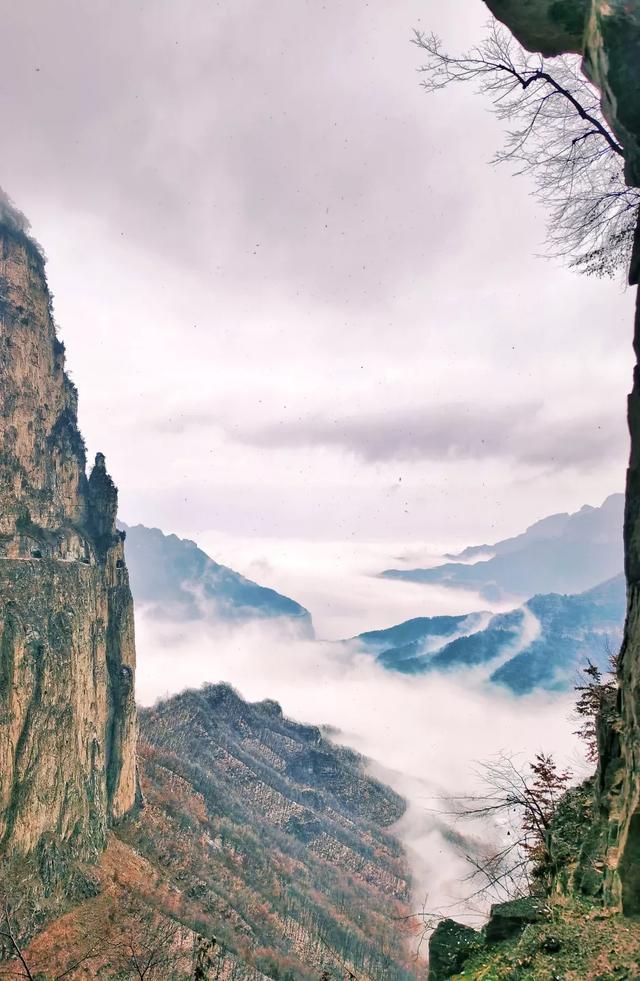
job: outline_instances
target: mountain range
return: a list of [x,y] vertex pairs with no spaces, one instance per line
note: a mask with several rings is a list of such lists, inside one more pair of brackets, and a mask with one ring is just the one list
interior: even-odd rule
[[214,619],[239,622],[243,620],[284,618],[293,623],[302,636],[313,637],[311,614],[298,603],[274,590],[257,584],[231,569],[214,561],[192,541],[139,524],[131,527],[120,522],[119,526],[126,535],[125,548],[131,586],[136,604],[151,607],[152,615],[178,620]]
[[[587,659],[606,670],[610,653],[619,646],[625,611],[625,585],[621,573],[595,585],[590,581],[600,571],[618,570],[621,559],[616,529],[622,519],[622,495],[612,495],[598,508],[586,506],[574,514],[556,514],[535,523],[523,533],[491,545],[471,546],[452,558],[457,560],[432,569],[402,573],[402,578],[437,574],[446,586],[471,586],[488,597],[517,594],[533,581],[543,583],[541,590],[508,612],[494,613],[484,610],[454,616],[418,617],[382,630],[364,632],[353,639],[359,649],[374,656],[387,670],[410,674],[473,668],[486,680],[502,685],[521,695],[537,689],[560,690],[570,688]],[[149,607],[154,615],[184,621],[209,618],[231,622],[283,618],[294,624],[300,636],[314,637],[310,613],[292,599],[251,581],[213,560],[193,542],[141,525],[120,527],[126,533],[125,550],[135,603]],[[588,582],[589,588],[569,592],[548,587],[557,582]],[[563,563],[553,562],[557,552],[563,556]],[[513,573],[512,589],[503,588]]]
[[353,639],[361,650],[371,655],[388,670],[410,674],[478,668],[486,680],[505,686],[517,694],[526,694],[536,689],[563,690],[572,687],[581,668],[589,660],[603,670],[608,670],[611,654],[619,648],[626,607],[626,589],[624,577],[620,575],[579,595],[538,594],[521,606],[503,614],[478,613],[457,617],[416,618],[385,630],[364,633]]
[[426,584],[438,584],[475,591],[491,601],[512,597],[528,598],[539,592],[578,593],[616,576],[623,570],[622,534],[624,499],[623,494],[612,494],[598,507],[584,506],[578,512],[555,514],[533,524],[523,534],[489,545],[471,546],[455,556],[446,556],[452,560],[431,568],[385,570],[381,575],[386,578]]

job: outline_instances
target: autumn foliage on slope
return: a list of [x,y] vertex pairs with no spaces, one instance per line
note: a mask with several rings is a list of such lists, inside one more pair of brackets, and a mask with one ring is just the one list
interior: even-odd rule
[[[361,981],[407,981],[424,975],[424,966],[411,953],[408,873],[401,847],[388,829],[403,812],[404,803],[390,790],[366,775],[363,762],[355,753],[331,743],[319,729],[286,721],[275,702],[248,704],[226,685],[186,692],[141,713],[139,768],[144,798],[143,810],[118,828],[99,864],[83,870],[88,882],[95,880],[87,898],[38,934],[22,953],[38,979],[110,977],[158,979],[213,978],[258,981],[262,978],[317,981],[351,977]],[[0,977],[16,975],[20,968],[15,959],[0,966]]]
[[330,743],[318,729],[286,721],[276,703],[247,704],[228,686],[220,685],[182,694],[141,714],[141,761],[146,805],[142,816],[123,831],[127,841],[180,886],[183,897],[202,911],[194,927],[205,936],[214,935],[220,947],[273,978],[344,977],[349,971],[359,978],[415,978],[417,969],[403,935],[409,892],[407,867],[399,844],[386,829],[403,813],[404,804],[392,791],[367,776],[358,755]]

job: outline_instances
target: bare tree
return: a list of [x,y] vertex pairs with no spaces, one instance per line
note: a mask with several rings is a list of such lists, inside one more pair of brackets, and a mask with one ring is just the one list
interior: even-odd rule
[[512,162],[518,172],[533,175],[536,196],[548,207],[550,214],[547,231],[549,255],[562,258],[584,274],[609,275],[628,268],[640,203],[640,191],[624,184],[624,152],[600,112],[598,91],[581,74],[578,57],[566,56],[550,59],[526,52],[506,29],[492,21],[485,41],[459,57],[446,54],[438,37],[416,32],[414,41],[428,57],[422,68],[424,89],[432,93],[459,82],[475,82],[480,92],[490,97],[497,118],[510,124],[504,148],[496,154],[494,162]]
[[16,863],[4,859],[0,864],[0,977],[19,977],[32,979],[36,976],[34,966],[30,964],[25,953],[25,938],[34,935],[38,926],[38,884],[32,870],[28,867],[22,868]]
[[63,981],[101,952],[101,944],[95,939],[78,947],[69,957],[60,970],[53,971],[48,963],[44,965],[29,953],[23,937],[35,933],[42,924],[38,915],[37,884],[31,875],[22,876],[9,874],[4,877],[0,887],[0,978],[24,978],[30,981]]
[[421,910],[398,918],[411,921],[418,925],[417,959],[422,945],[443,919],[463,913],[466,920],[477,919],[480,925],[486,920],[487,903],[502,902],[535,894],[545,895],[554,870],[551,849],[551,834],[553,819],[572,779],[571,773],[559,767],[551,756],[539,752],[527,765],[514,756],[503,754],[481,764],[478,773],[482,786],[478,794],[444,798],[447,809],[438,808],[437,814],[465,821],[479,820],[486,828],[497,830],[499,844],[460,849],[471,869],[467,879],[469,891],[465,897],[450,904],[436,909],[429,909],[427,896]]
[[15,920],[15,909],[9,897],[6,893],[2,898],[2,905],[0,925],[0,936],[5,952],[15,965],[7,968],[7,974],[16,977],[22,977],[34,981],[34,976],[24,954]]
[[482,764],[480,775],[485,789],[477,795],[448,799],[454,808],[447,813],[467,820],[500,821],[501,843],[495,848],[488,847],[465,856],[472,869],[468,880],[476,886],[464,900],[465,905],[480,897],[488,898],[492,901],[503,901],[530,894],[537,887],[544,890],[551,863],[549,847],[551,823],[558,806],[569,786],[572,776],[570,772],[559,768],[551,756],[540,752],[525,768],[512,756],[503,754]]
[[21,937],[34,934],[42,924],[38,919],[37,893],[31,880],[6,876],[0,884],[0,978],[22,978],[28,981],[60,981],[73,977],[79,969],[89,965],[107,969],[115,976],[133,978],[139,981],[169,981],[180,978],[210,976],[207,954],[216,946],[216,941],[193,936],[192,932],[173,918],[163,915],[136,896],[123,897],[123,902],[103,920],[99,920],[99,911],[90,903],[78,913],[78,933],[63,963],[55,966],[30,952]]
[[180,968],[186,957],[192,957],[185,949],[191,933],[181,923],[156,911],[146,903],[131,896],[124,906],[118,908],[114,924],[94,924],[89,921],[85,933],[86,939],[91,941],[99,952],[100,957],[112,971],[143,981],[163,981],[190,976],[191,970],[186,971]]

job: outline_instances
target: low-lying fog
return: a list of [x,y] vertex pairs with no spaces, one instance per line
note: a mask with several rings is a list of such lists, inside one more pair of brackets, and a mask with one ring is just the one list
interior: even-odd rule
[[[490,671],[466,670],[442,676],[407,677],[387,672],[354,646],[300,640],[286,622],[266,621],[237,626],[211,619],[188,624],[163,621],[144,608],[137,608],[138,698],[142,705],[204,682],[229,682],[250,702],[267,698],[279,700],[286,715],[301,722],[335,727],[340,733],[338,739],[369,757],[373,773],[408,799],[408,811],[396,828],[411,860],[416,908],[445,909],[474,891],[466,880],[470,868],[443,832],[451,819],[436,816],[449,808],[443,798],[473,791],[478,763],[504,751],[528,761],[538,751],[551,753],[581,776],[584,772],[583,758],[573,730],[571,695],[538,694],[518,698],[484,681]],[[272,551],[269,568],[239,561],[241,554],[222,554],[206,542],[213,555],[263,582],[281,589],[309,607],[321,635],[338,637],[397,623],[409,616],[463,612],[488,606],[469,594],[369,578],[364,570],[391,565],[391,555],[370,547],[362,554],[353,546],[343,546],[342,557],[326,545],[319,546],[305,566],[290,544],[287,562]],[[457,823],[457,832],[478,835],[478,827]],[[528,632],[537,625],[525,623]]]
[[267,585],[299,602],[311,612],[318,637],[331,640],[347,638],[368,630],[385,628],[416,616],[455,615],[490,609],[496,611],[512,608],[510,603],[491,603],[472,592],[459,589],[453,590],[436,585],[427,586],[379,578],[378,574],[386,568],[426,568],[442,562],[445,549],[419,543],[407,548],[406,544],[388,542],[291,540],[283,538],[234,538],[215,532],[206,532],[198,536],[198,545],[219,562],[230,567],[262,585]]

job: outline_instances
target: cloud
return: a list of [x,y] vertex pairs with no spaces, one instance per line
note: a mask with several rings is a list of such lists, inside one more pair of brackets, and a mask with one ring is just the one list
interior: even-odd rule
[[[455,127],[443,101],[429,128],[415,125],[416,106],[427,106],[414,75],[419,53],[410,46],[411,32],[423,9],[415,0],[402,12],[380,2],[316,5],[289,0],[273,10],[254,0],[218,5],[188,0],[178,8],[169,4],[96,1],[90,9],[77,0],[67,0],[53,9],[41,0],[24,12],[16,4],[3,4],[4,31],[0,54],[12,87],[0,88],[0,106],[6,127],[21,136],[5,148],[4,171],[17,186],[37,177],[67,207],[103,213],[115,230],[179,264],[213,277],[218,284],[243,283],[262,293],[280,287],[304,292],[318,303],[380,304],[396,294],[399,283],[419,277],[427,253],[438,252],[452,242],[465,215],[456,195],[440,179],[446,165],[438,149]],[[437,181],[440,187],[439,207],[449,215],[436,243],[423,243],[423,221]],[[460,176],[473,183],[473,167],[460,164]],[[407,187],[412,186],[412,208],[407,208]]]
[[324,419],[317,416],[232,432],[237,437],[259,447],[287,448],[338,447],[368,462],[415,460],[476,460],[490,458],[505,458],[517,463],[554,469],[576,466],[590,466],[621,457],[626,444],[622,421],[618,416],[601,414],[552,421],[544,412],[541,403],[527,403],[492,407],[475,400],[467,404],[455,403],[408,409],[363,413],[349,417]]
[[[336,541],[288,540],[245,538],[208,533],[203,536],[199,545],[223,564],[240,571],[247,577],[294,599],[312,612],[317,637],[330,640],[349,638],[367,630],[380,629],[415,617],[457,615],[482,611],[501,612],[513,608],[513,603],[501,601],[490,602],[472,590],[452,589],[440,584],[421,584],[385,579],[379,575],[381,569],[400,562],[398,555],[403,543],[389,541],[363,542],[359,540]],[[407,567],[435,565],[442,561],[442,555],[415,542],[415,548],[404,560]]]
[[152,418],[141,420],[141,425],[148,427],[150,431],[163,435],[182,435],[186,433],[208,431],[214,430],[219,426],[220,417],[214,413],[205,411],[195,412],[187,410],[174,412],[170,409],[167,411],[158,413]]
[[338,733],[334,738],[369,757],[372,772],[403,795],[410,806],[395,830],[405,846],[413,870],[415,899],[419,909],[427,895],[430,910],[453,906],[458,917],[466,908],[468,866],[452,839],[457,834],[476,836],[495,835],[497,830],[455,823],[442,812],[451,809],[445,798],[478,791],[477,763],[508,751],[525,763],[538,751],[553,752],[562,763],[568,761],[580,771],[583,764],[570,718],[571,697],[543,694],[517,698],[502,690],[486,686],[478,672],[463,671],[445,676],[405,677],[388,673],[368,657],[348,645],[301,641],[282,623],[251,624],[235,628],[225,624],[175,624],[155,621],[139,609],[136,614],[138,661],[137,692],[142,704],[204,682],[227,681],[251,701],[277,699],[288,716],[306,723],[331,725]]
[[[56,314],[80,396],[81,426],[90,449],[106,451],[126,517],[196,537],[204,529],[329,538],[386,535],[480,539],[489,525],[498,539],[549,511],[573,509],[620,486],[624,464],[624,394],[631,369],[631,296],[537,261],[545,217],[529,197],[527,181],[486,165],[502,139],[500,126],[470,86],[428,97],[420,88],[420,53],[410,42],[413,26],[438,32],[454,50],[478,39],[487,14],[482,0],[389,2],[385,0],[284,1],[271,9],[255,0],[224,4],[112,0],[12,3],[2,0],[0,111],[9,138],[3,148],[3,184],[30,217],[47,250]],[[617,407],[618,429],[608,424]],[[602,430],[590,424],[600,412]]]

